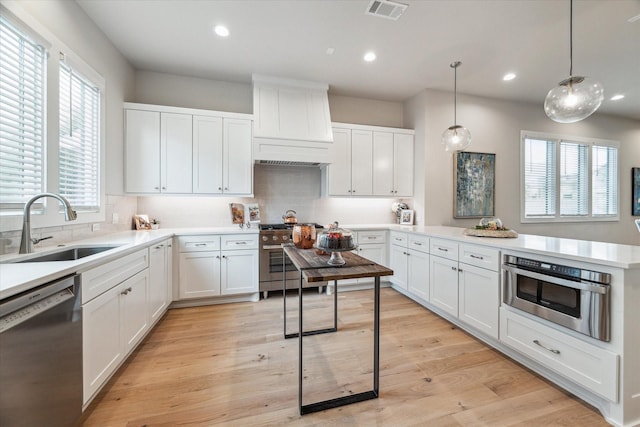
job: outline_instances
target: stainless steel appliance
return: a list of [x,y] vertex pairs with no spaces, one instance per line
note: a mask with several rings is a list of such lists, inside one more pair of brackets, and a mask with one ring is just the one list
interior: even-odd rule
[[604,341],[610,341],[610,274],[509,255],[505,255],[503,261],[503,302],[506,304],[594,338]]
[[[283,267],[283,260],[284,256],[281,244],[292,242],[292,231],[295,224],[261,224],[259,233],[260,237],[259,254],[259,290],[266,299],[269,291],[282,291],[283,287],[283,274],[286,273],[287,281],[287,289],[298,288],[298,273],[296,269],[287,257]],[[318,287],[320,292],[325,285],[324,282],[320,284],[316,283],[310,285],[305,282],[302,287]],[[314,224],[316,229],[320,229],[324,227],[318,224]]]
[[77,424],[81,416],[83,403],[82,382],[82,326],[80,288],[80,276],[69,276],[0,301],[0,426],[72,426]]

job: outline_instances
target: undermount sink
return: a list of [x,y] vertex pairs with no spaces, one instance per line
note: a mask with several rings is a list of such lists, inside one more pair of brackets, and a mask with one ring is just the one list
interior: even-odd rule
[[8,261],[14,263],[50,262],[55,261],[72,261],[113,249],[119,247],[119,245],[104,245],[106,246],[83,247],[68,248],[58,251],[37,256],[33,256],[25,259],[18,259],[14,261]]

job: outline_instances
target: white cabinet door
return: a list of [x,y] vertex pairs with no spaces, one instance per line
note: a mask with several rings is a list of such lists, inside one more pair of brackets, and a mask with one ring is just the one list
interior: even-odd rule
[[234,250],[232,251],[222,251],[221,282],[221,295],[228,295],[255,292],[259,292],[258,267],[258,250]]
[[333,135],[334,141],[331,145],[330,152],[331,164],[327,167],[328,175],[328,194],[331,196],[346,196],[351,195],[351,129],[333,128]]
[[381,265],[385,266],[387,265],[386,254],[386,244],[361,244],[358,248],[356,253],[360,256]]
[[123,351],[125,355],[129,353],[144,336],[149,327],[148,304],[148,290],[149,274],[147,269],[128,279],[119,286],[121,302],[121,327]]
[[192,116],[188,114],[166,113],[162,112],[161,117],[161,191],[168,193],[192,193]]
[[160,193],[160,112],[133,110],[125,110],[125,191],[132,193]]
[[498,340],[499,332],[499,296],[500,292],[499,273],[470,265],[461,263],[460,266],[461,271],[459,277],[459,319],[492,337]]
[[222,169],[223,171],[223,193],[240,194],[252,194],[253,173],[252,148],[252,124],[251,120],[239,119],[230,119],[224,118],[224,125],[223,140],[224,144]]
[[352,167],[351,174],[351,195],[356,196],[371,196],[373,193],[373,131],[351,130],[351,163]]
[[189,252],[181,253],[179,264],[180,272],[179,295],[181,299],[207,297],[220,295],[220,271],[221,267],[219,251],[204,251],[200,252]]
[[407,282],[408,278],[407,255],[407,249],[403,247],[395,245],[390,245],[389,260],[389,268],[393,270],[394,273],[391,279],[394,284],[403,289],[407,289],[408,287]]
[[124,356],[121,344],[121,333],[120,326],[121,312],[120,297],[121,287],[115,286],[82,306],[83,337],[83,402],[86,403],[116,368]]
[[429,258],[429,254],[411,249],[407,249],[408,257],[408,266],[407,279],[408,291],[412,293],[425,301],[429,301],[429,269],[430,263]]
[[394,196],[394,134],[389,132],[373,132],[373,195],[378,196]]
[[440,308],[456,317],[458,316],[458,262],[452,260],[431,255],[430,258],[430,302],[435,306]]
[[149,306],[150,324],[154,323],[157,319],[163,315],[166,310],[169,303],[169,285],[168,287],[171,258],[168,255],[170,248],[171,239],[159,244],[152,246],[149,250]]
[[223,151],[223,120],[221,117],[199,116],[193,116],[193,193],[202,194],[217,194],[222,193],[223,187],[222,177],[223,177],[222,165]]
[[394,196],[413,197],[414,165],[414,136],[409,134],[394,134],[393,155],[394,162],[393,167],[393,172]]

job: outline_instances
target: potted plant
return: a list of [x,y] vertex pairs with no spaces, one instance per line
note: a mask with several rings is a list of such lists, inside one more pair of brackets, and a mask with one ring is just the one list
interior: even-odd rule
[[153,218],[150,222],[151,222],[151,228],[152,230],[156,230],[159,229],[159,225],[160,223],[158,219]]

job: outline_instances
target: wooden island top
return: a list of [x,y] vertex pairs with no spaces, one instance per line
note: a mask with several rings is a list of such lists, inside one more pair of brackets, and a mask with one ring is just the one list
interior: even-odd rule
[[294,265],[302,274],[309,283],[359,278],[388,276],[393,275],[393,270],[382,266],[348,251],[342,252],[342,256],[346,263],[340,266],[329,265],[327,262],[330,258],[330,254],[322,254],[316,249],[300,249],[291,244],[284,244],[283,249]]

